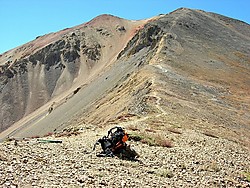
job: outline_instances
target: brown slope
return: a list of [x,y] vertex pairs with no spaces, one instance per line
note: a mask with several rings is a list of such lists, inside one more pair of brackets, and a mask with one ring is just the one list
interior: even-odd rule
[[249,25],[233,19],[233,26],[228,22],[229,18],[223,21],[211,13],[200,11],[185,9],[180,9],[170,14],[162,17],[148,24],[130,41],[125,49],[119,54],[118,62],[126,62],[132,66],[136,67],[135,71],[123,76],[123,81],[119,83],[107,94],[93,104],[81,115],[76,116],[74,121],[70,124],[86,124],[105,125],[111,123],[117,124],[125,121],[125,125],[133,125],[140,122],[145,127],[150,127],[156,129],[162,129],[159,125],[169,126],[184,129],[188,128],[195,129],[209,135],[219,136],[241,142],[246,145],[249,145],[250,125],[249,103],[250,79],[249,70],[250,61],[249,57],[250,51],[249,34],[245,32]]
[[[147,21],[130,21],[109,15],[102,15],[85,24],[73,28],[50,34],[40,37],[33,41],[20,47],[7,52],[2,55],[0,60],[1,68],[1,88],[0,102],[1,110],[1,122],[0,131],[4,130],[14,122],[26,116],[48,102],[51,102],[41,109],[47,110],[51,104],[60,105],[62,100],[78,88],[91,81],[92,77],[96,76],[108,66],[113,63],[115,57],[128,41],[135,33],[138,28]],[[56,101],[50,101],[57,96]]]
[[249,37],[246,31],[249,25],[236,20],[228,22],[227,20],[218,19],[218,16],[211,13],[187,9],[180,9],[167,15],[161,16],[146,25],[130,40],[113,65],[104,70],[98,77],[93,77],[92,81],[81,89],[68,101],[54,110],[47,117],[43,115],[25,125],[25,129],[17,132],[14,136],[27,136],[37,134],[43,134],[49,131],[59,131],[68,125],[85,124],[93,124],[97,126],[121,123],[126,126],[130,124],[138,124],[160,130],[167,126],[182,129],[191,128],[203,133],[235,140],[245,144],[249,142],[249,91]]

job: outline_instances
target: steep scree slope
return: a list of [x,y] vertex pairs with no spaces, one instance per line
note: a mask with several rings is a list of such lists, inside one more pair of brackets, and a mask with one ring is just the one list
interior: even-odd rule
[[[134,122],[143,122],[145,127],[153,125],[155,130],[160,122],[165,122],[165,126],[170,125],[176,128],[191,128],[204,133],[237,141],[249,146],[250,120],[249,107],[250,75],[250,45],[249,41],[248,24],[215,14],[202,11],[186,9],[180,9],[162,17],[145,25],[129,42],[122,52],[118,55],[117,66],[122,67],[123,76],[119,82],[105,95],[100,100],[96,101],[72,119],[69,124],[92,124],[101,126],[120,123],[124,121],[132,126]],[[106,81],[113,78],[108,73]]]
[[[245,23],[215,14],[197,10],[179,9],[171,13],[154,18],[149,21],[133,22],[126,21],[127,25],[123,24],[116,24],[109,22],[113,27],[107,28],[97,27],[100,17],[82,26],[86,30],[84,37],[78,40],[70,38],[77,38],[80,34],[76,32],[66,35],[70,41],[70,47],[65,49],[64,53],[58,50],[59,46],[65,46],[68,42],[57,41],[56,49],[54,50],[55,43],[50,44],[51,55],[40,56],[38,51],[33,53],[34,59],[29,56],[30,66],[39,69],[43,74],[40,88],[46,88],[39,93],[42,99],[40,103],[46,103],[50,97],[67,90],[75,84],[75,88],[64,94],[58,101],[54,100],[52,105],[53,111],[48,112],[51,103],[41,109],[39,113],[22,120],[17,124],[19,128],[10,130],[10,136],[21,137],[40,135],[55,131],[60,131],[70,125],[92,124],[96,126],[103,126],[121,123],[125,125],[137,123],[159,130],[164,129],[159,124],[170,125],[175,128],[184,129],[190,128],[215,137],[222,137],[249,145],[250,126],[249,102],[250,80],[250,58],[249,25]],[[28,104],[25,113],[33,111],[38,100],[33,105],[29,91],[28,99],[21,101]],[[47,54],[46,48],[42,48],[43,54]],[[7,74],[11,79],[16,78],[11,74]],[[60,71],[66,69],[63,77]],[[31,84],[30,88],[38,85]],[[18,78],[20,82],[26,80]],[[46,65],[42,62],[51,62]],[[89,71],[94,66],[93,72]],[[111,16],[105,16],[107,20]]]
[[69,29],[39,37],[35,40],[22,46],[2,54],[0,58],[0,102],[1,109],[0,118],[0,131],[4,130],[17,121],[44,105],[49,103],[55,105],[51,99],[60,96],[64,98],[75,90],[79,89],[101,71],[105,70],[105,66],[112,64],[115,57],[124,47],[129,39],[133,36],[137,28],[146,21],[140,21],[134,22],[122,19],[109,15],[102,15],[85,24]]

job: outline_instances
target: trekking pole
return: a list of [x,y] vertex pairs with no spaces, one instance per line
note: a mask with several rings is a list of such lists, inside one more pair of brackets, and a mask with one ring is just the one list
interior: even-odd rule
[[96,148],[96,145],[100,144],[99,143],[99,139],[98,142],[97,140],[93,147],[93,151],[92,149],[93,152]]

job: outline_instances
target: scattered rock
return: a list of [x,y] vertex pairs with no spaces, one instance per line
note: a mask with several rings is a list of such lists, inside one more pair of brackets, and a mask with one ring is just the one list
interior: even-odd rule
[[[70,185],[87,187],[91,186],[98,187],[129,187],[133,186],[142,187],[148,186],[153,187],[163,187],[167,185],[171,187],[181,186],[185,187],[222,186],[228,187],[243,186],[248,187],[250,184],[242,173],[249,171],[250,162],[249,151],[243,148],[238,144],[234,142],[219,138],[205,137],[203,133],[199,133],[192,130],[182,130],[182,134],[173,134],[176,138],[175,147],[169,148],[150,146],[141,142],[129,141],[134,148],[140,155],[141,163],[137,162],[122,160],[115,158],[98,158],[92,150],[92,147],[99,135],[103,135],[105,131],[100,128],[96,130],[82,129],[83,132],[73,137],[63,136],[59,139],[64,141],[60,144],[45,144],[37,142],[18,141],[18,148],[14,144],[4,143],[0,143],[1,158],[0,163],[0,169],[1,177],[0,184],[4,187],[25,187],[31,183],[30,187],[58,187],[71,184]],[[6,160],[5,155],[13,160],[10,162]],[[205,144],[203,145],[197,144],[202,140]],[[192,139],[195,144],[190,144]]]

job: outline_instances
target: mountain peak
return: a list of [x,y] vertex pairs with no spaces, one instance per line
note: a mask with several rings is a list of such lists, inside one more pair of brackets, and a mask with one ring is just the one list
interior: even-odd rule
[[116,22],[122,19],[123,18],[120,18],[116,16],[114,16],[110,14],[104,14],[100,15],[94,18],[90,21],[85,24],[85,25],[92,26],[96,26],[109,23],[110,25],[112,22]]
[[[84,24],[40,37],[33,41],[7,53],[0,57],[0,71],[1,81],[0,85],[2,113],[1,118],[1,130],[8,128],[13,122],[25,128],[13,134],[9,131],[8,135],[23,136],[29,136],[35,133],[43,134],[47,131],[61,130],[76,121],[98,125],[118,121],[120,116],[128,114],[133,117],[150,116],[160,112],[173,113],[173,116],[193,117],[197,119],[205,119],[214,125],[223,124],[227,127],[233,127],[236,120],[241,132],[247,133],[248,113],[244,106],[249,107],[248,98],[249,90],[248,77],[250,47],[249,38],[249,25],[229,18],[216,15],[199,10],[181,8],[171,13],[140,21],[131,21],[107,14],[101,15]],[[40,129],[30,123],[42,113],[44,118],[38,122]],[[245,115],[240,118],[236,114],[232,115],[230,111],[238,112],[238,104]],[[27,122],[17,122],[23,118],[28,118]],[[110,110],[109,101],[114,101]],[[46,112],[53,107],[53,113]],[[61,117],[62,112],[69,115]],[[227,110],[227,106],[231,106],[231,110]],[[193,118],[187,118],[188,123]],[[52,126],[47,125],[53,121]],[[172,100],[171,105],[166,105]],[[182,106],[177,108],[171,106]],[[206,106],[210,106],[209,111]],[[82,114],[78,115],[79,110]]]

